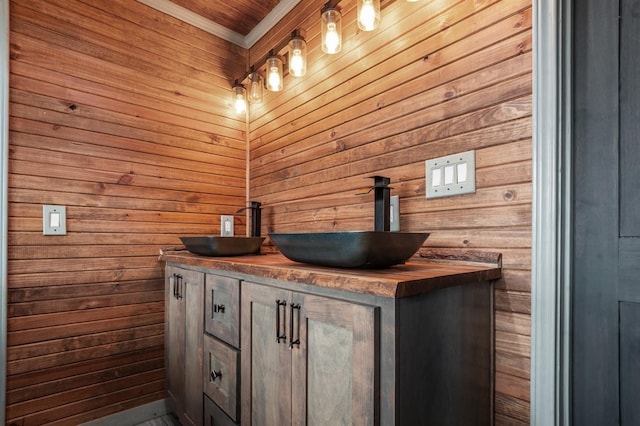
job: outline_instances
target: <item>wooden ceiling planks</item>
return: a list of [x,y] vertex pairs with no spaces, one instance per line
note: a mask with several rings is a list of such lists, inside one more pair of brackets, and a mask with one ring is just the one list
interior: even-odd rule
[[195,13],[245,36],[271,12],[280,2],[279,0],[235,0],[231,1],[215,0],[171,0],[176,4]]

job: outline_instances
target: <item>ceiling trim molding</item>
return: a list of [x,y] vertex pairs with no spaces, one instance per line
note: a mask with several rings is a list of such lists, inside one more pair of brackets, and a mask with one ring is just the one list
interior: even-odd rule
[[244,47],[245,37],[240,34],[201,16],[168,0],[136,0],[139,2],[182,21],[192,25],[214,35]]
[[169,0],[136,0],[139,2],[214,35],[247,49],[251,47],[296,6],[302,0],[282,0],[246,37],[172,2]]
[[259,40],[295,7],[301,0],[281,0],[275,8],[245,37],[245,46],[243,47],[249,48],[255,44]]

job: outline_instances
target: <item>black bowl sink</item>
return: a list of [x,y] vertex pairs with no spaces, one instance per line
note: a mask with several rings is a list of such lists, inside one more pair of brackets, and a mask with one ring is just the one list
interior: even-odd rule
[[417,252],[429,235],[429,233],[414,233],[371,231],[354,231],[350,232],[302,233],[272,233],[268,235],[284,256],[294,261],[324,266],[344,268],[382,268],[403,263]]
[[180,237],[187,250],[193,253],[208,256],[234,256],[259,253],[261,244],[266,237],[232,237],[210,236],[195,236],[193,237]]

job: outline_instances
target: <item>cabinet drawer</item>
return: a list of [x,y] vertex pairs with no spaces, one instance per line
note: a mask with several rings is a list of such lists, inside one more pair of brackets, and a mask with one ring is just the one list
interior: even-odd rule
[[206,274],[205,283],[205,328],[206,332],[211,334],[237,348],[240,344],[239,333],[239,305],[240,283],[238,279],[220,276],[212,274]]
[[205,335],[204,342],[203,374],[204,388],[204,392],[208,396],[220,407],[227,413],[232,420],[236,421],[238,417],[238,390],[239,382],[238,377],[239,351],[212,337]]
[[205,396],[204,399],[204,425],[209,426],[234,426],[237,424],[227,416],[212,400]]

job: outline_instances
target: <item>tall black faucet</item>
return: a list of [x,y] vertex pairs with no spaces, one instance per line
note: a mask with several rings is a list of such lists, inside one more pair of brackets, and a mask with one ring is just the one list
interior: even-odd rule
[[261,203],[256,201],[251,201],[249,206],[240,209],[235,213],[239,213],[247,209],[251,209],[251,224],[250,237],[260,237],[261,231]]
[[375,201],[374,210],[374,231],[390,231],[390,187],[388,186],[390,183],[390,177],[374,176],[374,197]]
[[250,207],[251,209],[251,237],[260,237],[261,231],[261,203],[256,201],[251,201]]

